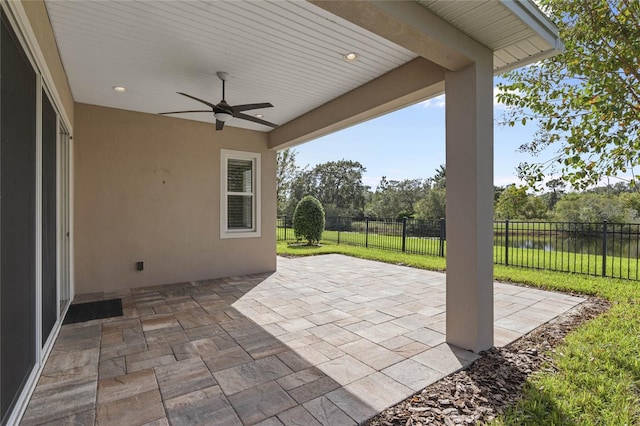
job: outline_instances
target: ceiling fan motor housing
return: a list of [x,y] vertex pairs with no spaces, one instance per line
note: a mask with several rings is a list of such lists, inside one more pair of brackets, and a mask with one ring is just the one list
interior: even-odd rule
[[[233,117],[276,128],[279,126],[257,117],[245,114],[244,115],[243,111],[274,107],[269,103],[264,103],[246,104],[233,106],[227,103],[225,99],[225,82],[228,77],[228,73],[224,72],[216,72],[217,76],[222,80],[222,99],[219,103],[215,105],[207,101],[185,93],[179,92],[178,93],[204,104],[210,107],[216,119],[216,130],[222,130],[225,122]],[[160,113],[161,114],[192,113],[199,112],[210,112],[206,110],[191,110],[187,111],[179,111]]]

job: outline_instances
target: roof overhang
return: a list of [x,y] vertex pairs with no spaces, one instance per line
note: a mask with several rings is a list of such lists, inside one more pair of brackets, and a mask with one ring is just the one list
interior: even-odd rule
[[[277,130],[235,119],[227,125],[269,132],[271,148],[291,146],[443,93],[444,71],[464,68],[492,51],[494,73],[498,74],[557,53],[562,48],[557,29],[532,1],[489,0],[483,1],[335,1],[313,0],[306,2],[263,1],[259,2],[135,2],[82,2],[46,0],[47,9],[75,101],[148,113],[194,108],[201,105],[176,94],[179,90],[217,103],[222,94],[216,71],[228,71],[227,100],[233,104],[272,102],[276,107],[261,111],[267,120],[281,124]],[[212,113],[179,117],[212,122]],[[352,50],[360,55],[357,62],[346,62],[342,56]],[[127,86],[129,92],[121,95],[111,89],[117,85]]]

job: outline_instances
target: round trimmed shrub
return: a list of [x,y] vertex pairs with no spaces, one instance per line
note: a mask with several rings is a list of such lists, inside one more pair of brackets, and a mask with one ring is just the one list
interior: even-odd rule
[[316,244],[320,241],[325,225],[325,212],[320,202],[314,196],[306,195],[297,205],[293,217],[293,226],[295,235],[297,240],[306,239],[309,245]]

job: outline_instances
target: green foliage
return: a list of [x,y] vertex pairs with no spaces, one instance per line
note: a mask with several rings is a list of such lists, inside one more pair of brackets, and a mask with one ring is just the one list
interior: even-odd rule
[[415,216],[417,219],[426,220],[434,220],[444,218],[446,213],[446,192],[444,188],[435,188],[428,191],[425,197],[421,199],[416,203]]
[[524,219],[529,220],[540,220],[546,218],[548,213],[547,206],[541,198],[533,195],[528,195],[522,214]]
[[319,200],[324,207],[328,216],[360,216],[364,210],[365,195],[368,188],[362,182],[362,176],[367,169],[358,162],[347,160],[341,160],[318,164],[312,169],[299,171],[296,177],[292,182],[286,214],[291,214],[304,195],[312,195]]
[[392,219],[394,218],[413,217],[416,210],[416,203],[423,197],[428,188],[425,181],[421,179],[407,179],[399,181],[393,180],[388,181],[386,177],[382,177],[376,191],[372,195],[371,201],[367,210],[367,214],[372,217]]
[[549,190],[549,192],[545,193],[543,197],[544,202],[547,206],[548,210],[553,210],[556,204],[564,193],[564,189],[566,184],[562,179],[556,178],[548,181],[545,185]]
[[433,178],[430,179],[432,184],[432,187],[436,189],[445,189],[446,187],[446,165],[442,164],[436,169],[436,173]]
[[625,182],[620,181],[612,185],[608,184],[604,186],[599,186],[590,188],[584,192],[591,193],[610,195],[618,196],[624,193],[633,192],[638,192],[638,187],[634,185],[631,185]]
[[619,195],[619,199],[624,207],[627,209],[631,209],[633,213],[636,217],[640,217],[640,193],[635,192],[633,193],[623,193]]
[[502,194],[507,188],[509,186],[498,186],[494,185],[494,205],[498,201]]
[[582,194],[569,194],[564,196],[556,205],[554,216],[556,220],[560,221],[575,222],[601,222],[605,220],[612,223],[635,223],[638,219],[637,212],[634,208],[628,207],[620,197],[595,193],[586,193]]
[[498,219],[516,219],[521,217],[521,214],[527,201],[526,187],[519,187],[515,185],[509,185],[502,193],[495,206],[495,217]]
[[637,282],[543,271],[536,271],[495,266],[496,279],[526,284],[546,289],[573,292],[603,297],[613,302],[614,306],[609,312],[582,326],[567,336],[565,343],[556,349],[552,355],[553,368],[546,368],[533,375],[526,384],[524,396],[517,405],[509,410],[493,423],[500,425],[538,425],[542,424],[609,425],[630,425],[640,423],[640,389],[637,382],[640,377],[640,360],[637,355],[640,349],[640,288]]
[[519,166],[519,174],[532,186],[539,185],[546,174],[557,172],[576,189],[584,189],[601,181],[603,177],[632,172],[632,184],[640,177],[634,169],[640,164],[640,136],[640,2],[631,0],[540,0],[539,5],[549,12],[559,29],[565,48],[562,54],[506,74],[507,83],[499,84],[498,100],[508,106],[504,124],[511,126],[534,121],[539,127],[533,140],[523,145],[520,150],[536,155],[550,147],[557,154],[551,161],[543,163],[524,163]]
[[367,205],[366,214],[370,217],[384,219],[400,219],[404,217],[424,219],[438,219],[445,216],[445,180],[446,168],[443,164],[436,169],[435,176],[425,179],[388,180],[383,176],[375,192],[371,196]]
[[525,187],[519,187],[515,185],[511,185],[502,191],[495,205],[495,215],[496,219],[542,219],[546,217],[547,212],[547,208],[544,202],[538,197],[532,195],[528,195]]
[[295,236],[297,240],[306,239],[309,245],[319,243],[325,226],[325,213],[321,203],[314,197],[309,195],[302,198],[295,210],[293,217],[293,224]]
[[638,305],[624,302],[614,306],[609,312],[587,324],[568,336],[564,345],[557,349],[553,359],[557,374],[538,372],[531,377],[525,389],[525,396],[515,407],[511,408],[496,424],[538,425],[542,424],[611,425],[626,425],[637,424],[640,419],[639,400],[637,381],[640,376],[640,363],[637,354],[640,349],[640,326]]
[[290,148],[277,152],[276,159],[277,196],[277,211],[279,215],[285,214],[286,205],[293,180],[294,180],[298,172],[298,168],[296,165],[295,160],[297,153],[294,149],[288,149]]

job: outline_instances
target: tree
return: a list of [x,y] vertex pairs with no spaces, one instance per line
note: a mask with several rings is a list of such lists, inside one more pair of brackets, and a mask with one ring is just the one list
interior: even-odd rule
[[287,149],[277,152],[276,158],[277,162],[276,168],[277,188],[277,211],[279,215],[284,214],[292,183],[297,176],[298,170],[295,160],[297,153],[294,149]]
[[640,134],[640,2],[633,0],[540,0],[541,7],[549,12],[566,47],[563,53],[530,66],[506,73],[504,77],[508,82],[499,85],[498,100],[508,106],[504,123],[510,126],[531,121],[537,122],[538,129],[532,141],[525,144],[519,149],[537,155],[548,148],[555,148],[555,156],[551,161],[539,163],[523,163],[518,168],[519,175],[532,186],[538,186],[546,174],[555,170],[576,189],[582,189],[598,183],[604,177],[631,171],[633,184],[640,176],[634,168],[640,164]]
[[446,165],[441,164],[436,170],[436,174],[431,178],[430,177],[431,183],[433,188],[440,189],[445,189],[446,187]]
[[546,219],[548,211],[547,206],[543,200],[539,197],[534,195],[528,195],[527,200],[525,204],[521,213],[522,218],[527,220],[536,219]]
[[620,193],[619,198],[625,208],[631,209],[635,214],[636,217],[640,217],[640,193],[636,192],[631,193],[631,192]]
[[347,160],[341,160],[318,164],[313,169],[299,171],[290,188],[290,197],[287,209],[288,215],[305,195],[313,195],[321,202],[328,216],[355,216],[362,215],[364,211],[365,194],[368,188],[362,183],[362,176],[366,169],[358,162]]
[[637,221],[637,213],[635,209],[629,207],[617,196],[593,193],[583,193],[566,195],[556,204],[555,215],[556,220],[571,222],[601,222],[605,220],[612,223],[628,223]]
[[502,193],[495,207],[495,217],[498,219],[516,219],[521,217],[521,214],[527,201],[526,187],[519,187],[515,185],[509,185]]
[[446,217],[446,193],[444,188],[432,188],[427,193],[425,197],[419,200],[416,204],[416,208],[415,217],[421,220],[435,220]]
[[507,187],[505,186],[498,186],[494,185],[494,205],[495,205],[504,191],[505,191]]
[[306,196],[298,203],[293,216],[293,226],[296,239],[306,239],[309,245],[316,244],[320,241],[325,225],[325,212],[320,202],[314,196]]
[[561,197],[564,192],[564,188],[567,184],[561,179],[557,178],[548,181],[545,185],[550,191],[546,193],[542,196],[546,202],[547,207],[549,210],[553,210],[556,204]]
[[545,204],[540,198],[533,195],[528,195],[524,186],[519,187],[515,185],[509,185],[502,193],[496,204],[495,211],[495,215],[497,219],[542,219],[546,217],[547,209]]
[[358,162],[347,160],[339,160],[341,161],[323,163],[315,167],[319,199],[326,205],[334,207],[337,213],[347,214],[352,215],[356,212],[362,212],[364,208],[364,199],[365,187],[362,182],[362,175],[367,169]]
[[593,193],[609,195],[613,195],[617,196],[623,193],[632,192],[636,190],[629,187],[628,183],[622,182],[617,182],[612,185],[610,184],[589,189],[585,192]]
[[421,179],[405,179],[400,181],[394,180],[387,181],[386,177],[382,177],[369,205],[367,212],[376,217],[394,219],[392,218],[413,217],[415,210],[416,203],[425,195],[425,181]]

